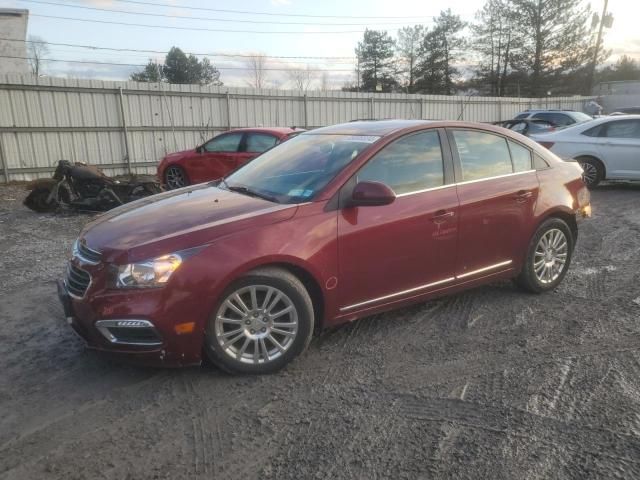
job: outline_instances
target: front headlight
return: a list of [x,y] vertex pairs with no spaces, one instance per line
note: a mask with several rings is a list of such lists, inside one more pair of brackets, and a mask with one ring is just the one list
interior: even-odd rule
[[182,256],[176,253],[166,255],[144,262],[122,265],[118,267],[116,282],[116,287],[121,288],[134,288],[157,287],[164,285],[175,271],[179,268],[183,260]]

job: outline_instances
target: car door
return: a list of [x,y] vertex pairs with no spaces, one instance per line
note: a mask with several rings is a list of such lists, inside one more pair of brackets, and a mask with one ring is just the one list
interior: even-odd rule
[[521,144],[490,132],[466,129],[449,129],[449,137],[452,147],[460,208],[459,244],[456,271],[458,281],[470,280],[518,266],[524,257],[531,234],[531,226],[539,190],[539,184],[536,173],[532,167],[532,152]]
[[200,147],[200,153],[192,158],[187,164],[187,173],[192,183],[199,183],[217,179],[222,177],[236,168],[238,152],[244,135],[242,132],[230,132],[215,137]]
[[278,141],[278,137],[269,133],[259,132],[250,132],[246,134],[238,154],[237,163],[240,166],[276,145]]
[[632,119],[612,121],[602,126],[599,132],[598,141],[598,148],[600,153],[600,157],[605,164],[607,178],[616,179],[640,179],[640,120]]
[[445,135],[444,131],[430,130],[404,136],[384,148],[368,161],[343,189],[347,196],[358,181],[374,181],[383,183],[393,189],[397,196],[393,203],[383,206],[341,208],[338,215],[339,293],[342,314],[419,295],[452,284],[454,273],[458,224],[458,203],[449,151],[441,148],[441,136]]

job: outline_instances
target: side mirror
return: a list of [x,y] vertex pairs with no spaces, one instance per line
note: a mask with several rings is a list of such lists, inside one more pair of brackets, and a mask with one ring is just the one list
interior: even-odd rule
[[348,204],[349,207],[364,206],[379,206],[391,204],[395,201],[396,196],[392,189],[383,183],[370,181],[361,181],[353,189],[351,198]]
[[203,152],[203,146],[200,146],[196,147],[195,151],[199,154]]

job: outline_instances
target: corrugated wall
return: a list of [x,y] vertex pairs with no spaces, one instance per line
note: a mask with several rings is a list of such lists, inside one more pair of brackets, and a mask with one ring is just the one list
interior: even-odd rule
[[168,152],[192,148],[217,134],[230,128],[250,126],[294,126],[311,128],[359,119],[376,118],[445,119],[487,122],[510,118],[526,108],[562,108],[582,110],[586,97],[574,97],[543,99],[527,99],[336,92],[303,92],[266,89],[260,90],[223,87],[208,87],[9,76],[0,76],[0,180],[17,181],[50,175],[59,158],[101,165],[107,174],[136,173],[154,173],[157,162]]

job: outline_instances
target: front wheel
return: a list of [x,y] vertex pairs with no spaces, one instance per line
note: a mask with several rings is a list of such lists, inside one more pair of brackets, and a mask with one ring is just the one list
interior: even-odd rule
[[227,372],[261,374],[274,372],[280,369],[303,351],[309,343],[313,332],[314,322],[314,311],[308,292],[298,278],[284,270],[269,268],[254,271],[232,283],[226,290],[208,322],[205,339],[205,351],[212,362]]
[[516,284],[528,292],[540,293],[554,289],[561,283],[569,267],[574,246],[574,240],[571,230],[563,220],[556,218],[550,218],[541,224],[531,240],[524,265],[520,274],[516,280]]

